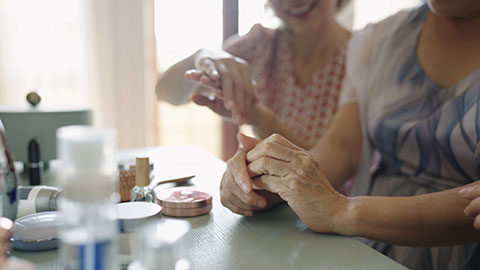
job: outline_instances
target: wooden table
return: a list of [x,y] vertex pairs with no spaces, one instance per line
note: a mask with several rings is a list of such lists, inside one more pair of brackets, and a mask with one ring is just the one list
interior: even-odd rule
[[[155,179],[162,179],[191,175],[197,175],[191,182],[196,186],[208,191],[214,195],[213,208],[210,214],[186,219],[192,227],[185,237],[190,244],[187,250],[188,258],[193,269],[381,269],[406,269],[401,265],[367,246],[354,238],[316,233],[307,228],[287,205],[282,205],[265,212],[256,213],[251,217],[242,217],[231,212],[222,206],[219,199],[219,183],[226,167],[225,163],[212,155],[195,146],[170,146],[166,147],[127,150],[120,153],[120,159],[131,158],[138,156],[148,156],[154,164]],[[30,260],[35,263],[38,269],[62,269],[57,257],[58,250],[41,252],[27,252],[13,251],[14,256]]]

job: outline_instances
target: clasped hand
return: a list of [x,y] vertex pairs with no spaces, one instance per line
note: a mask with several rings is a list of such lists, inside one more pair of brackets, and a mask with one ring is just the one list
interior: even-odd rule
[[336,232],[337,218],[347,210],[350,201],[334,189],[326,177],[320,169],[318,164],[309,152],[295,145],[280,135],[275,134],[260,142],[239,134],[239,139],[243,146],[229,162],[221,183],[220,191],[222,204],[234,212],[243,215],[251,215],[253,210],[258,210],[271,205],[267,198],[258,194],[258,190],[265,190],[278,195],[283,200],[287,203],[303,222],[312,229],[319,232],[332,233]]
[[257,91],[253,83],[248,63],[244,60],[224,52],[211,52],[203,49],[197,56],[195,62],[195,69],[187,71],[184,75],[189,79],[200,82],[204,86],[215,89],[214,96],[214,100],[199,93],[193,93],[192,100],[196,103],[203,106],[207,106],[216,113],[239,125],[247,123],[253,106],[258,102]]

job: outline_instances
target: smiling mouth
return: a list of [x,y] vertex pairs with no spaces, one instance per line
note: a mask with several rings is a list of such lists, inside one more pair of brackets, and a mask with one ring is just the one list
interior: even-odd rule
[[317,1],[311,1],[310,4],[306,5],[303,5],[297,8],[293,7],[292,7],[285,11],[286,14],[297,17],[301,17],[306,15],[310,13],[315,7],[317,5]]

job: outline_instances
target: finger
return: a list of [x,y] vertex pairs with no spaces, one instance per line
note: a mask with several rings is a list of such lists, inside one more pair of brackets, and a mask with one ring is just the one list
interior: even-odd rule
[[199,80],[200,83],[208,87],[209,87],[217,89],[221,88],[221,84],[219,80],[214,80],[209,77],[205,75],[202,75]]
[[249,151],[255,147],[260,141],[259,139],[252,137],[246,135],[242,133],[238,133],[237,136],[237,138],[240,143],[244,148],[247,151]]
[[[233,65],[229,68],[232,72],[234,91],[232,96],[234,105],[233,107],[234,113],[233,112],[234,117],[233,119],[234,123],[238,125],[242,125],[244,116],[246,113],[246,107],[244,99],[245,93],[245,86],[243,83],[242,73],[238,70],[238,66],[233,66]],[[234,64],[237,65],[239,64]]]
[[220,79],[219,73],[215,64],[214,60],[210,59],[212,58],[203,58],[201,62],[200,60],[200,65],[199,67],[203,72],[205,74],[213,80],[217,80]]
[[250,113],[255,103],[254,100],[254,91],[252,83],[252,80],[250,72],[248,65],[244,65],[242,69],[241,70],[241,75],[243,79],[244,93],[243,99],[244,101],[244,112],[242,116],[241,122],[243,123],[247,121],[249,119]]
[[292,162],[294,161],[297,150],[293,150],[277,142],[269,140],[264,140],[259,143],[251,150],[247,154],[247,162],[252,162],[261,158],[262,157],[270,157],[275,159],[284,161],[288,162]]
[[304,151],[304,149],[291,142],[287,139],[281,135],[275,133],[275,134],[270,135],[266,140],[270,140],[285,146],[286,147],[297,150]]
[[281,177],[286,177],[292,172],[290,167],[288,163],[272,158],[263,156],[257,159],[252,162],[247,166],[247,170],[250,176],[251,177],[255,177],[261,175],[271,175]]
[[471,201],[467,207],[465,208],[464,212],[467,216],[472,217],[477,216],[475,215],[480,215],[480,197]]
[[474,227],[475,229],[480,231],[480,215],[477,215],[474,221]]
[[196,104],[201,106],[205,106],[209,107],[213,105],[210,104],[213,102],[209,97],[204,95],[200,93],[196,93],[192,95],[192,101]]
[[251,215],[251,207],[247,205],[240,203],[240,201],[235,195],[232,190],[238,187],[234,181],[233,176],[228,169],[227,169],[222,178],[220,186],[220,200],[223,205],[231,210],[235,213],[243,215]]
[[192,101],[198,105],[208,107],[209,109],[223,117],[230,118],[231,114],[231,112],[225,109],[223,105],[223,101],[220,99],[216,98],[215,96],[213,100],[212,101],[212,96],[207,96],[200,94],[194,94],[192,97]]
[[255,207],[262,208],[266,206],[266,199],[259,195],[255,192],[253,190],[247,193],[243,192],[239,187],[231,186],[230,191],[234,196],[234,197],[242,204],[238,203],[237,206],[242,206],[243,209],[247,209],[251,210]]
[[252,210],[255,208],[262,208],[266,207],[267,203],[265,198],[255,192],[252,191],[248,193],[243,192],[238,186],[233,179],[233,175],[228,171],[227,171],[222,179],[220,187],[220,192],[221,196],[222,204],[232,204],[238,208],[245,210]]
[[222,205],[229,209],[233,212],[237,214],[246,216],[250,216],[253,214],[252,210],[245,209],[240,207],[235,204],[230,200],[221,200]]
[[285,183],[286,179],[281,177],[270,175],[264,175],[253,178],[252,181],[255,185],[256,186],[268,191],[275,193],[279,195],[284,199],[282,196],[283,196],[288,189],[288,187]]
[[216,89],[215,94],[215,96],[221,99],[221,100],[225,99],[223,97],[223,91],[220,89]]
[[217,64],[218,66],[218,70],[220,74],[221,78],[221,87],[223,91],[224,100],[224,104],[225,108],[229,110],[233,110],[234,108],[233,95],[234,88],[233,84],[233,80],[231,76],[231,72],[222,62],[218,62]]
[[476,183],[478,184],[468,186],[460,190],[459,193],[461,196],[467,199],[471,200],[475,198],[480,197],[480,183]]
[[238,186],[246,193],[250,192],[252,189],[251,181],[248,173],[245,158],[246,160],[246,152],[242,147],[234,157],[227,162],[227,167],[229,170]]
[[193,69],[189,70],[187,70],[184,75],[185,75],[186,78],[197,81],[200,81],[201,78],[204,74],[201,70]]
[[260,101],[260,97],[258,91],[258,85],[256,81],[254,79],[252,82],[253,96],[253,100],[254,104],[258,103]]

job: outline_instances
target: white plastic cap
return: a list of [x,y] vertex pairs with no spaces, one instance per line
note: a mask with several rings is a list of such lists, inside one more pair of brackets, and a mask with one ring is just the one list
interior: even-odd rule
[[115,184],[116,168],[115,155],[117,131],[113,128],[97,128],[90,126],[67,126],[57,129],[57,146],[58,156],[61,162],[61,166],[58,172],[58,177],[60,184],[64,189],[63,196],[68,199],[82,201],[88,201],[102,199],[109,197],[115,190]]

